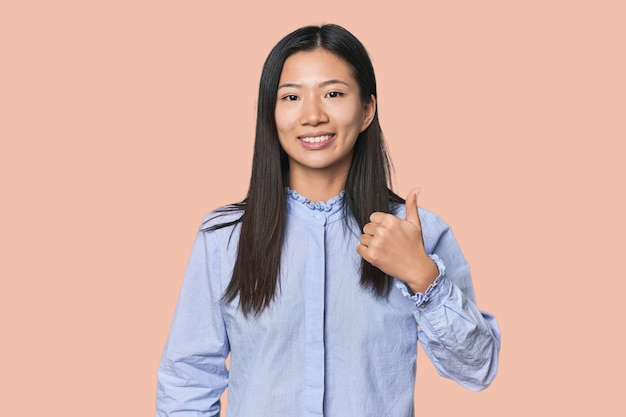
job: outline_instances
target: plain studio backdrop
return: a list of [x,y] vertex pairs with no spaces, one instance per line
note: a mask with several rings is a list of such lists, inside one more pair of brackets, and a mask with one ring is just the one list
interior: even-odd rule
[[622,377],[624,373],[623,312],[617,309],[624,293],[624,142],[626,138],[626,10],[622,1],[472,1],[410,2],[320,1],[312,3],[277,1],[238,3],[199,1],[126,1],[3,2],[0,8],[0,302],[2,375],[0,393],[3,416],[153,416],[157,365],[163,349],[193,239],[204,213],[245,196],[250,172],[258,83],[263,62],[272,46],[287,33],[306,24],[337,23],[352,31],[370,51],[378,78],[380,119],[395,163],[395,189],[403,196],[416,184],[422,187],[419,204],[438,213],[452,226],[471,265],[479,307],[496,315],[502,330],[500,373],[491,387],[477,394],[437,376],[420,347],[415,398],[419,415],[519,416],[526,415],[624,415]]

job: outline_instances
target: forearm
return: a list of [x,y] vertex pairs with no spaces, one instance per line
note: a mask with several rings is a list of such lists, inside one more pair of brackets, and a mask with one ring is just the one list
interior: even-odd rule
[[480,390],[485,388],[491,383],[497,372],[500,343],[500,333],[495,317],[479,311],[475,303],[470,299],[449,279],[442,278],[437,284],[426,301],[416,306],[414,314],[419,326],[418,339],[441,375],[452,379],[471,390]]

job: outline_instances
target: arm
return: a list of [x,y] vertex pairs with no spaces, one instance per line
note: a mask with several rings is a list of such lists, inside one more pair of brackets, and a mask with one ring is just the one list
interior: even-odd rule
[[192,250],[166,346],[158,370],[158,379],[156,417],[177,416],[220,416],[220,397],[227,385],[228,373],[225,363],[229,350],[229,346],[220,304],[221,291],[219,271],[219,253],[216,245],[207,245],[211,238],[206,232],[199,232]]
[[424,210],[417,212],[417,190],[412,190],[407,197],[405,219],[386,213],[373,213],[370,218],[371,222],[365,225],[357,251],[363,258],[388,274],[404,282],[398,286],[415,304],[414,315],[418,324],[418,339],[440,374],[452,379],[471,390],[479,390],[488,386],[496,375],[500,340],[500,334],[495,318],[478,310],[475,303],[469,267],[449,227],[437,216]]
[[469,266],[462,253],[450,228],[437,217],[433,220],[439,224],[435,228],[439,235],[437,239],[424,239],[436,242],[428,251],[443,261],[438,263],[442,273],[425,294],[416,294],[411,297],[416,303],[414,315],[419,326],[418,338],[426,353],[437,369],[440,375],[453,379],[463,386],[473,390],[485,389],[493,380],[497,372],[500,343],[500,331],[494,317],[477,309],[475,301]]

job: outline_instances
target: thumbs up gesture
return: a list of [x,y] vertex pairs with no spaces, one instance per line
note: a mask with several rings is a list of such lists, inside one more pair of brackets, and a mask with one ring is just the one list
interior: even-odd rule
[[406,200],[406,215],[404,220],[389,213],[375,212],[370,215],[370,222],[365,225],[360,240],[360,244],[356,247],[357,252],[361,257],[387,274],[403,281],[416,293],[425,293],[429,285],[433,283],[439,273],[437,266],[425,251],[420,220],[418,215],[417,200],[419,189],[414,187],[408,194]]

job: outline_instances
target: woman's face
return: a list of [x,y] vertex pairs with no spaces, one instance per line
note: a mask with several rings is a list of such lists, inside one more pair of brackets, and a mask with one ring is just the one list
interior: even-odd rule
[[373,95],[368,103],[363,103],[360,98],[358,84],[352,74],[351,68],[336,55],[323,49],[316,49],[312,51],[299,52],[291,56],[285,61],[280,78],[275,111],[276,124],[280,143],[289,158],[291,177],[300,176],[322,175],[331,178],[347,177],[351,161],[353,149],[359,133],[366,129],[373,119],[375,110],[375,99]]

